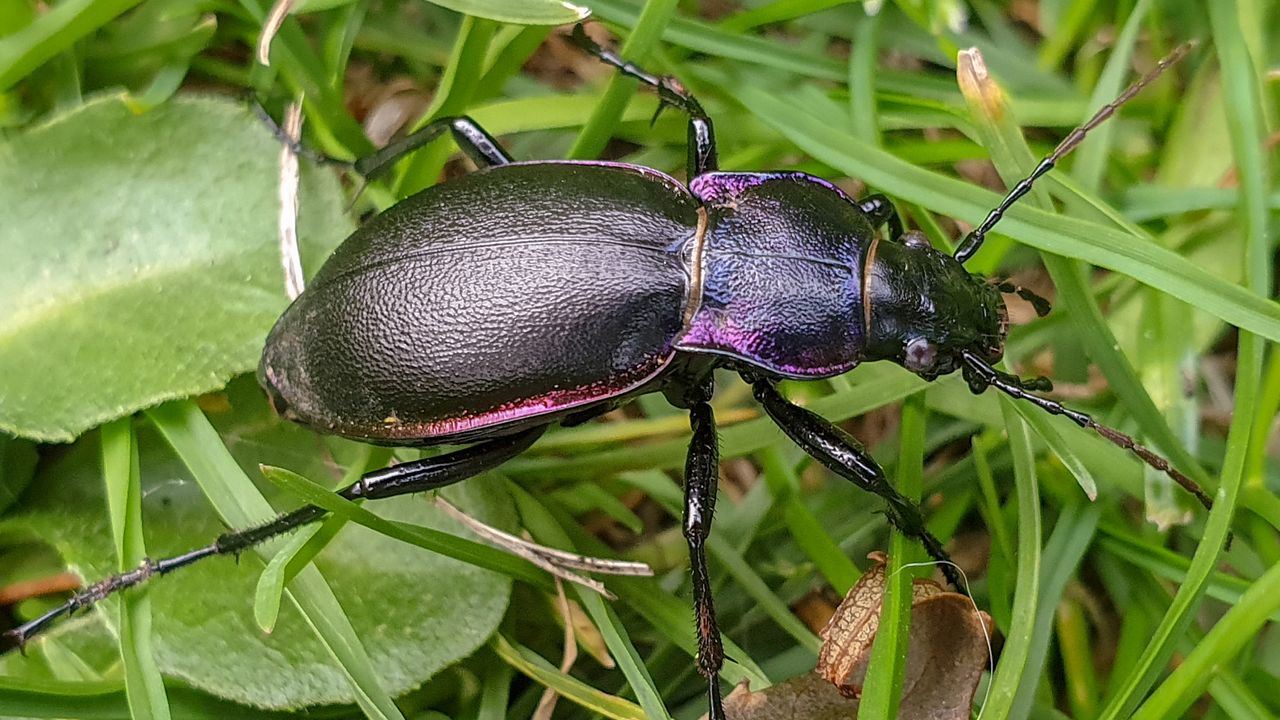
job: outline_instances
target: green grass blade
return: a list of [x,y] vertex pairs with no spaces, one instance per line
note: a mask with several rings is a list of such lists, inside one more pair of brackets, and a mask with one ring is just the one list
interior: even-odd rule
[[[132,570],[145,560],[146,554],[142,531],[141,486],[138,455],[132,417],[124,417],[101,427],[102,464],[112,529],[120,572]],[[124,668],[125,687],[131,715],[138,720],[168,720],[171,714],[162,676],[155,660],[151,638],[152,619],[150,602],[146,593],[124,593],[120,598],[119,627],[119,645]]]
[[791,536],[838,596],[844,597],[862,573],[827,531],[815,515],[797,496],[796,490],[799,486],[799,476],[779,448],[773,446],[758,453],[765,479],[777,505],[781,508],[784,521]]
[[318,506],[342,519],[359,524],[403,542],[524,581],[545,589],[552,587],[549,578],[529,563],[495,548],[433,529],[384,519],[352,501],[345,499],[302,476],[282,468],[263,466],[263,476],[283,489],[292,493],[305,503]]
[[[1000,225],[1000,232],[1037,249],[1079,259],[1126,275],[1179,298],[1227,322],[1275,341],[1280,341],[1280,304],[1207,273],[1189,260],[1159,246],[1138,241],[1130,234],[1094,223],[1021,205],[1012,208]],[[927,207],[937,213],[977,224],[1000,199],[997,195],[964,182],[911,165],[840,130],[805,112],[791,94],[745,84],[733,88],[732,94],[756,116],[816,158],[895,197]]]
[[531,650],[514,643],[499,634],[494,636],[491,646],[501,659],[536,682],[554,690],[563,697],[591,711],[615,720],[646,720],[646,715],[641,707],[624,699],[599,691],[577,679],[561,672]]
[[[589,159],[598,157],[613,133],[631,95],[635,92],[638,82],[616,73],[610,80],[607,88],[591,117],[580,132],[568,154],[570,159]],[[664,29],[676,9],[677,0],[648,0],[620,50],[620,55],[629,61],[642,64],[657,45]]]
[[[495,22],[468,16],[463,19],[450,60],[430,107],[413,129],[418,130],[438,118],[463,114],[467,109],[483,75],[485,57],[496,29]],[[409,158],[397,184],[396,190],[399,197],[405,197],[434,184],[437,180],[453,147],[441,139],[421,149]]]
[[[905,676],[913,594],[913,576],[907,567],[917,553],[918,541],[895,529],[891,534],[888,564],[885,569],[885,592],[858,714],[859,718],[888,718],[898,716]],[[901,427],[899,435],[900,454],[894,484],[899,493],[912,502],[919,502],[923,481],[923,462],[927,413],[923,393],[916,393],[903,402]]]
[[1135,720],[1152,720],[1183,716],[1187,709],[1205,690],[1214,678],[1218,668],[1226,665],[1250,643],[1256,640],[1262,628],[1280,609],[1280,566],[1274,566],[1255,582],[1236,605],[1229,610],[1179,664],[1170,676],[1163,682],[1131,717]]
[[131,8],[142,0],[69,0],[54,5],[21,30],[0,39],[0,91],[7,90],[38,67]]
[[1054,529],[1044,547],[1040,593],[1035,621],[1031,628],[1020,628],[1017,632],[1028,635],[1031,639],[1026,667],[1011,712],[1011,717],[1028,717],[1039,685],[1049,666],[1047,662],[1054,621],[1065,590],[1092,543],[1101,512],[1097,506],[1076,504],[1067,507],[1060,515]]
[[[593,591],[577,586],[571,588],[601,634],[610,652],[629,683],[647,717],[659,720],[669,720],[669,715],[654,681],[624,627],[615,613],[607,607],[602,597]],[[556,520],[532,494],[518,489],[516,497],[522,520],[536,541],[559,549],[576,552],[572,542]]]
[[1034,644],[1032,633],[1025,630],[1035,626],[1041,590],[1041,519],[1038,483],[1034,465],[1034,457],[1026,427],[1013,407],[1013,401],[1001,396],[999,400],[1007,428],[1013,459],[1018,511],[1017,566],[1014,598],[1007,642],[1000,655],[1000,660],[990,684],[987,700],[981,711],[981,718],[1010,718],[1026,672],[1039,677],[1038,669],[1028,667]]
[[[1198,678],[1184,675],[1167,679],[1152,697],[1159,702],[1148,702],[1135,716],[1132,712],[1177,648],[1175,642],[1192,619],[1226,539],[1248,457],[1260,381],[1262,344],[1258,337],[1242,331],[1238,344],[1234,412],[1228,435],[1221,484],[1200,545],[1189,568],[1187,576],[1130,679],[1103,711],[1102,718],[1138,717],[1147,718],[1165,717],[1157,709],[1174,706]],[[1268,293],[1268,261],[1269,249],[1265,154],[1257,152],[1263,140],[1261,101],[1258,95],[1257,77],[1243,40],[1238,6],[1231,0],[1210,5],[1210,20],[1222,64],[1228,122],[1244,200],[1241,210],[1246,232],[1246,285],[1261,297]],[[1215,662],[1226,662],[1227,656],[1206,649],[1207,657]],[[1256,602],[1241,613],[1249,616],[1258,609]],[[1264,577],[1271,581],[1274,569]]]

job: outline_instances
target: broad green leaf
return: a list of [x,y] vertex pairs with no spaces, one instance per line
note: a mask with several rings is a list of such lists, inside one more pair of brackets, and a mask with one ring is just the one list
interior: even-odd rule
[[[281,709],[353,702],[349,685],[292,604],[284,603],[272,634],[262,634],[253,617],[254,588],[263,565],[252,552],[235,559],[213,558],[150,583],[147,590],[152,605],[156,662],[165,676],[219,697],[255,707]],[[402,695],[475,650],[493,632],[506,610],[512,581],[502,575],[416,548],[352,524],[316,560],[378,671],[380,685],[392,696]],[[115,570],[111,538],[104,512],[95,441],[91,435],[43,468],[26,496],[22,514],[0,523],[0,532],[36,534],[61,552],[71,567],[91,581]],[[153,557],[167,556],[203,545],[224,530],[184,466],[154,432],[144,426],[139,433],[147,548]],[[300,454],[307,434],[279,421],[265,421],[265,400],[253,412],[233,413],[242,422],[219,424],[222,432],[238,440],[231,448],[244,466],[278,454],[284,459]],[[510,500],[497,483],[482,477],[443,491],[453,502],[487,523],[510,529],[516,521]],[[368,508],[386,517],[464,535],[466,531],[420,496],[369,502]],[[114,603],[56,626],[52,636],[70,642],[86,657],[100,657],[84,638],[88,624],[115,623]],[[309,436],[317,466],[324,455],[320,439]],[[266,487],[283,510],[297,502]],[[32,659],[42,654],[39,640],[27,650]],[[36,661],[14,656],[5,663],[28,663]]]
[[23,492],[33,477],[38,458],[34,443],[0,434],[0,511],[7,509]]
[[[286,305],[276,239],[278,143],[243,103],[209,97],[181,97],[144,114],[135,114],[122,96],[104,97],[0,144],[0,297],[7,299],[0,329],[0,429],[40,440],[67,441],[91,427],[168,399],[216,390],[232,376],[255,368],[266,332]],[[304,267],[313,269],[352,226],[341,214],[345,203],[331,174],[306,173],[300,196]]]

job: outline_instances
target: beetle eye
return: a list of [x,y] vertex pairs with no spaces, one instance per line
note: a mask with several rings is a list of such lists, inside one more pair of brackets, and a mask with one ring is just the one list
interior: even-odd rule
[[903,365],[906,369],[917,373],[927,371],[933,368],[937,354],[936,345],[923,338],[915,338],[908,342],[905,348]]

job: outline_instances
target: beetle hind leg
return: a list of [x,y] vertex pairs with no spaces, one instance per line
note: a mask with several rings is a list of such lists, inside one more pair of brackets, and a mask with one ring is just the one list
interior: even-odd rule
[[[86,587],[60,606],[35,619],[3,633],[0,652],[20,647],[60,618],[90,606],[110,595],[140,584],[154,576],[163,575],[209,557],[229,554],[234,555],[277,536],[324,518],[328,512],[314,505],[307,505],[255,527],[225,533],[207,546],[173,557],[156,560],[148,558],[135,569],[105,578]],[[438,489],[486,472],[527,449],[546,430],[544,425],[514,435],[490,440],[438,456],[401,464],[365,474],[359,481],[339,491],[339,495],[347,499],[373,499]]]
[[481,168],[507,164],[513,160],[486,130],[468,116],[457,116],[440,118],[366,156],[353,161],[347,161],[318,152],[300,143],[283,130],[259,103],[252,104],[255,114],[268,126],[279,141],[286,145],[296,154],[319,164],[336,165],[352,169],[367,179],[373,179],[384,173],[402,158],[438,138],[446,131],[450,132],[459,148]]
[[459,148],[480,167],[489,167],[508,164],[513,160],[499,144],[483,127],[467,116],[440,118],[365,157],[356,160],[353,164],[354,169],[369,180],[384,173],[402,158],[436,139],[446,131],[450,132]]
[[888,518],[900,531],[920,541],[931,556],[940,563],[943,573],[952,585],[963,592],[964,586],[960,573],[947,554],[941,542],[927,530],[916,505],[898,492],[889,484],[882,468],[863,451],[855,439],[826,419],[785,399],[770,380],[747,376],[746,380],[752,384],[754,397],[764,406],[766,412],[795,443],[833,472],[880,497],[886,502]]

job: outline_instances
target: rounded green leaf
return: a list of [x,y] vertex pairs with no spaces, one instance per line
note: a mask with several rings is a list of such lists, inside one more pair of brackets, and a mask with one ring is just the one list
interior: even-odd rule
[[[279,145],[243,103],[211,97],[182,97],[142,114],[135,113],[122,95],[96,100],[0,144],[0,294],[6,305],[0,324],[0,429],[42,441],[68,441],[91,427],[156,403],[220,388],[231,376],[255,368],[265,335],[286,304],[277,240]],[[304,173],[300,196],[304,267],[313,269],[351,229],[336,178],[326,173]]]
[[[147,583],[153,618],[155,660],[162,674],[224,699],[259,708],[286,709],[353,702],[350,685],[288,598],[270,635],[261,631],[253,615],[255,586],[264,564],[251,552],[238,558],[213,558]],[[402,695],[473,652],[491,636],[506,611],[512,584],[508,577],[414,547],[350,523],[315,560],[369,654],[381,687],[392,697]],[[0,531],[34,536],[58,549],[70,567],[90,582],[115,571],[114,551],[107,521],[94,437],[88,436],[41,470],[24,498],[22,514],[0,523]],[[152,557],[174,555],[206,544],[224,530],[187,470],[149,426],[139,426],[146,546]],[[242,466],[270,458],[318,477],[335,478],[327,441],[274,417],[249,377],[230,386],[231,411],[211,412]],[[443,491],[450,500],[484,522],[509,530],[516,524],[514,506],[499,481],[479,477]],[[115,644],[86,631],[85,623],[113,625],[118,615],[112,600],[51,630],[49,640],[69,643],[101,672],[116,662],[96,663]],[[466,536],[468,532],[420,495],[371,502],[366,507],[385,517]],[[36,640],[28,650],[29,657],[7,656],[0,668],[5,675],[23,672],[22,664],[39,663],[44,641]],[[281,510],[297,506],[293,498],[264,485]]]

